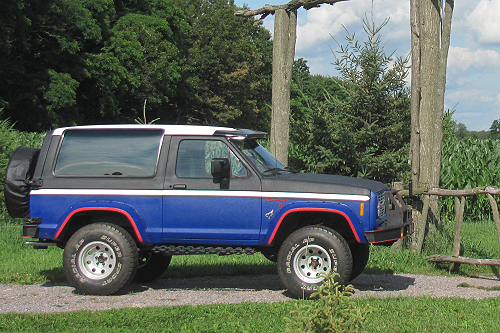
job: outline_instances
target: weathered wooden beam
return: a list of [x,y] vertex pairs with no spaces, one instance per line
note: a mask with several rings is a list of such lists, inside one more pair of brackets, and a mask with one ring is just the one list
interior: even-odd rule
[[[455,190],[451,190],[435,188],[427,189],[429,188],[413,188],[413,196],[427,195],[450,196],[455,196],[459,197],[464,196],[470,196],[482,194],[500,195],[500,188],[492,186],[482,186],[484,187],[479,187],[468,189]],[[409,196],[409,190],[404,190],[399,192],[403,196]]]
[[500,266],[500,259],[476,259],[464,257],[444,255],[439,254],[435,255],[429,256],[425,259],[430,262],[450,262],[464,264],[468,264],[478,266]]
[[296,10],[302,7],[307,10],[313,8],[318,7],[322,4],[326,4],[333,5],[338,2],[347,1],[349,0],[293,0],[285,4],[277,5],[271,5],[267,4],[259,9],[249,10],[241,10],[233,12],[237,16],[250,17],[250,16],[274,14],[276,10],[280,9],[284,9],[290,11]]

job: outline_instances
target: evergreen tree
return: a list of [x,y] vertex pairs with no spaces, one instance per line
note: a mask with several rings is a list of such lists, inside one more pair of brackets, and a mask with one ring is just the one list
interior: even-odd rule
[[341,90],[324,89],[324,101],[309,105],[307,113],[303,116],[307,120],[295,122],[292,132],[296,132],[291,153],[294,157],[294,166],[309,171],[349,175],[375,179],[387,182],[404,177],[408,171],[407,153],[410,136],[410,123],[409,94],[404,80],[407,75],[407,59],[398,59],[390,66],[393,60],[392,55],[387,55],[381,43],[380,31],[386,23],[378,27],[365,21],[364,27],[368,37],[367,41],[360,43],[351,35],[346,35],[347,46],[340,45],[335,64],[340,73],[340,79],[330,79],[337,83]]

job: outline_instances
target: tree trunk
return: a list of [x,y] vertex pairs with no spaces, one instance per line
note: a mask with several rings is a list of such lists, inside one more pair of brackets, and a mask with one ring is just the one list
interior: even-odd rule
[[440,50],[440,17],[438,9],[440,7],[439,0],[420,0],[420,7],[421,54],[421,107],[419,116],[420,138],[420,185],[432,187],[438,187],[439,183],[439,174],[435,171],[440,169],[440,160],[435,159],[441,149],[441,132],[438,126],[442,121],[442,110],[439,110],[438,93],[440,68],[441,61],[439,60]]
[[420,111],[421,89],[420,67],[421,61],[420,32],[420,25],[419,0],[411,0],[410,3],[411,29],[411,43],[412,47],[411,54],[412,63],[411,72],[412,76],[411,81],[411,132],[410,155],[409,161],[412,169],[412,181],[414,187],[421,187],[420,182],[420,130],[419,119]]
[[[454,6],[454,0],[446,0],[444,12],[442,9],[442,0],[411,0],[410,5],[412,40],[412,97],[411,101],[412,127],[412,135],[410,147],[410,161],[412,168],[412,179],[414,187],[426,187],[431,188],[439,186],[441,163],[442,131],[442,124],[444,108],[444,97],[446,81],[446,71],[451,29],[452,14]],[[429,218],[435,225],[439,219],[438,197],[434,196],[430,200]],[[419,234],[426,230],[416,230],[419,241],[423,236]],[[413,217],[417,220],[424,217],[418,213]],[[423,206],[421,202],[417,202],[416,207],[418,209]],[[427,225],[425,220],[418,225]]]
[[277,9],[275,12],[275,20],[273,50],[272,87],[272,109],[270,151],[285,167],[288,163],[289,129],[290,105],[290,97],[292,70],[295,50],[296,34],[297,10],[288,11],[284,9]]
[[[420,188],[420,120],[421,84],[421,77],[420,68],[421,64],[420,25],[420,5],[419,0],[410,0],[411,32],[411,44],[412,48],[411,53],[412,64],[411,71],[412,76],[411,79],[411,131],[410,152],[409,161],[412,173],[411,177],[414,188]],[[418,243],[420,233],[425,234],[425,226],[423,230],[419,230],[425,224],[421,222],[422,217],[423,205],[423,201],[414,198],[412,204],[413,208],[412,213],[413,220],[416,221],[415,226],[415,237],[412,238],[412,248],[418,248],[422,246]]]

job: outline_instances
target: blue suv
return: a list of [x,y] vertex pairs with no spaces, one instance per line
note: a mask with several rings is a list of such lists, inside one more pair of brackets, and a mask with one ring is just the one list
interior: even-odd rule
[[331,271],[339,274],[339,282],[346,283],[362,273],[369,256],[369,244],[388,245],[412,232],[413,226],[409,210],[397,192],[376,181],[341,176],[298,173],[286,168],[257,142],[267,135],[262,132],[234,128],[178,125],[96,125],[61,128],[48,132],[41,149],[21,147],[13,153],[6,171],[5,192],[6,205],[12,217],[24,218],[23,237],[31,238],[25,243],[39,249],[56,246],[64,249],[63,264],[65,276],[78,293],[100,295],[114,294],[130,282],[147,282],[158,278],[167,268],[173,255],[206,254],[251,254],[258,252],[277,263],[278,273],[284,284],[296,297],[309,297],[322,282],[324,273]]

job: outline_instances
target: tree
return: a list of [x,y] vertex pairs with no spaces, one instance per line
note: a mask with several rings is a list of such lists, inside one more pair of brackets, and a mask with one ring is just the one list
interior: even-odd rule
[[18,129],[35,131],[50,128],[57,125],[68,125],[80,122],[82,118],[82,113],[77,106],[80,83],[88,74],[84,68],[83,53],[100,47],[107,30],[106,25],[114,11],[108,0],[77,1],[69,0],[45,0],[27,1],[21,0],[14,2],[9,2],[2,6],[0,33],[2,37],[0,47],[0,58],[2,65],[0,69],[1,84],[0,93],[0,107],[4,108],[2,118],[10,118]]
[[186,59],[183,65],[181,88],[173,106],[178,118],[173,121],[213,125],[225,125],[241,127],[250,127],[262,117],[262,112],[270,98],[270,85],[272,46],[270,33],[260,24],[255,24],[253,19],[235,17],[233,13],[237,8],[232,1],[222,0],[209,1],[205,0],[186,1],[178,0],[177,5],[185,11],[191,29],[187,37]]
[[271,152],[285,167],[288,163],[289,132],[290,114],[290,95],[292,72],[295,50],[297,15],[297,10],[301,7],[307,10],[321,5],[326,3],[332,5],[343,0],[293,0],[285,4],[279,5],[268,5],[256,10],[244,10],[235,12],[235,15],[247,17],[258,15],[262,15],[260,20],[271,14],[275,15],[273,51],[272,106],[271,133]]
[[[452,16],[454,7],[454,0],[410,0],[412,51],[412,98],[411,103],[412,123],[410,157],[412,169],[412,179],[414,186],[419,187],[423,186],[438,187],[441,163],[442,124],[443,120],[447,60],[450,40]],[[432,212],[431,216],[438,217],[438,199],[434,197],[430,205]],[[419,246],[420,248],[423,241],[424,229],[420,229]],[[420,224],[420,228],[426,227]]]
[[84,120],[87,123],[99,118],[106,122],[129,122],[140,115],[147,98],[148,115],[152,118],[161,117],[166,105],[176,97],[178,86],[182,76],[181,72],[183,39],[188,34],[189,26],[185,20],[183,11],[176,7],[169,1],[159,1],[151,0],[143,3],[141,7],[120,17],[111,28],[109,38],[99,52],[86,54],[86,66],[90,74],[80,98],[81,103],[89,109]]
[[17,130],[42,131],[55,127],[82,124],[131,122],[143,114],[144,103],[147,99],[147,116],[151,119],[157,118],[166,123],[188,123],[241,126],[250,127],[263,118],[261,111],[266,108],[269,100],[272,49],[269,32],[260,25],[253,25],[254,20],[237,18],[232,13],[237,9],[232,0],[146,0],[140,1],[118,0],[22,0],[4,4],[0,16],[0,119],[10,119]]
[[500,139],[500,119],[496,119],[498,120],[494,120],[489,130],[488,137],[491,139]]
[[408,73],[407,59],[393,59],[391,54],[386,54],[381,41],[380,31],[388,21],[377,27],[372,23],[365,21],[364,26],[368,39],[362,43],[355,40],[355,36],[348,33],[346,37],[347,45],[343,46],[339,44],[335,64],[341,75],[340,79],[308,77],[305,63],[297,61],[292,93],[299,87],[302,94],[294,93],[292,101],[292,132],[291,163],[293,167],[308,171],[356,176],[375,179],[388,183],[405,177],[408,171],[407,157],[410,121],[410,102],[405,80]]
[[470,136],[469,132],[467,129],[466,125],[462,123],[458,123],[456,126],[456,134],[455,134],[458,139],[461,139],[466,138]]

